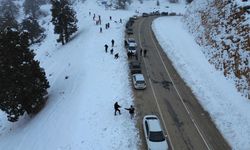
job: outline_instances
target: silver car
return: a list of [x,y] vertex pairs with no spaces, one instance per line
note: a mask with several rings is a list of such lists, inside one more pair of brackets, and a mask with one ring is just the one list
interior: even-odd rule
[[139,73],[134,74],[132,76],[133,84],[135,89],[145,89],[146,88],[146,84],[143,74]]
[[145,115],[143,119],[143,124],[144,132],[148,149],[149,150],[168,150],[168,145],[166,140],[162,129],[160,123],[160,121],[157,116],[153,115]]

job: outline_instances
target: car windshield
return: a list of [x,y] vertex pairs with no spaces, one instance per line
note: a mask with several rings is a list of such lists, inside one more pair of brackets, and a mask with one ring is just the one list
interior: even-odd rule
[[136,48],[131,46],[127,49],[131,50],[135,50]]
[[162,131],[157,131],[159,132],[150,132],[150,135],[149,140],[153,142],[161,142],[165,140],[164,136]]
[[145,84],[145,82],[140,80],[136,82],[139,84]]
[[131,43],[135,43],[135,41],[136,40],[132,39],[127,40]]

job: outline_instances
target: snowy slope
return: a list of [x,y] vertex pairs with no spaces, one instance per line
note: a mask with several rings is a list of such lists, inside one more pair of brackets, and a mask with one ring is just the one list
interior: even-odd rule
[[250,149],[250,109],[250,102],[239,94],[233,83],[225,79],[224,75],[220,72],[215,70],[213,66],[208,62],[205,56],[202,52],[202,48],[196,42],[193,36],[187,31],[184,23],[182,22],[180,17],[163,17],[155,20],[153,23],[153,29],[158,40],[166,53],[173,63],[178,72],[192,90],[202,105],[204,109],[208,111],[211,117],[222,134],[232,147],[233,149],[242,150],[246,150]]
[[[135,14],[135,9],[148,12],[158,9],[163,9],[167,10],[165,1],[161,0],[161,6],[155,7],[155,1],[147,1],[142,5],[136,0],[128,10],[106,10],[103,6],[99,5],[93,0],[88,0],[83,3],[76,3],[75,8],[79,21],[78,25],[79,29],[73,40],[64,46],[55,43],[58,35],[54,35],[50,17],[45,18],[42,22],[47,34],[45,41],[39,45],[33,46],[37,55],[36,58],[41,62],[41,66],[45,69],[50,85],[48,103],[40,113],[33,117],[25,116],[16,123],[10,123],[6,121],[6,117],[1,111],[0,128],[0,149],[9,150],[76,150],[82,149],[91,150],[119,149],[122,150],[132,149],[138,149],[139,138],[138,137],[138,131],[135,127],[135,120],[131,120],[128,113],[123,108],[128,107],[133,103],[133,97],[129,80],[127,60],[123,46],[124,28],[124,24],[129,17]],[[116,60],[114,56],[104,51],[104,44],[111,46],[111,39],[115,40],[114,54],[119,52],[120,57]],[[113,104],[116,100],[122,106],[122,115],[114,116]],[[92,18],[94,12],[97,16],[101,14],[102,22],[102,26],[96,26]],[[41,7],[44,11],[50,12],[50,5]],[[104,24],[110,21],[110,29],[106,30]],[[116,23],[120,18],[123,19],[123,24]],[[99,27],[103,27],[103,33],[99,33]],[[109,16],[112,16],[113,20],[109,21]],[[91,11],[91,16],[88,15]],[[183,11],[183,9],[178,10]]]

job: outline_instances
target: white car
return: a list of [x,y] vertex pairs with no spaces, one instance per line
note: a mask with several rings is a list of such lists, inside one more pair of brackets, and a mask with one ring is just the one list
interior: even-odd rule
[[145,115],[143,119],[143,124],[144,132],[148,149],[149,150],[168,150],[168,145],[164,135],[163,131],[161,127],[160,122],[157,116],[153,115]]
[[136,42],[134,38],[128,38],[127,41],[128,44],[132,44],[133,43],[137,48],[137,46]]
[[146,88],[146,84],[143,74],[139,73],[134,74],[132,76],[133,84],[135,89],[145,89]]
[[132,54],[136,54],[137,48],[137,44],[135,43],[129,43],[128,48],[127,47],[128,52],[131,52]]

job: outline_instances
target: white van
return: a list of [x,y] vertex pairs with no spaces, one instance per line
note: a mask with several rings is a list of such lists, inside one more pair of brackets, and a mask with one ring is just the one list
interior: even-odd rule
[[140,73],[136,74],[133,74],[132,76],[133,84],[135,89],[145,89],[146,88],[146,84],[143,74],[138,74]]

